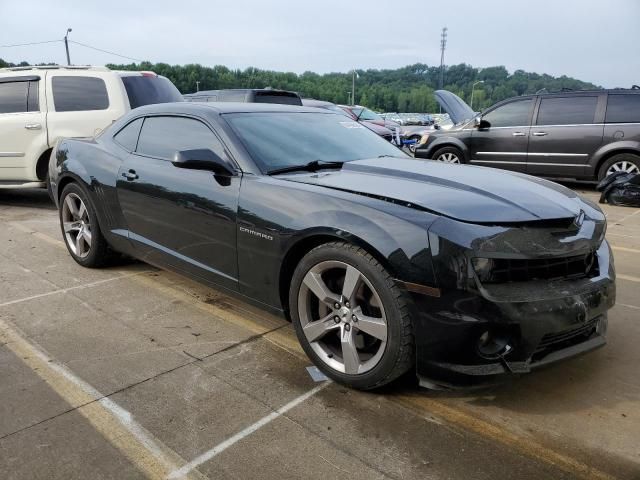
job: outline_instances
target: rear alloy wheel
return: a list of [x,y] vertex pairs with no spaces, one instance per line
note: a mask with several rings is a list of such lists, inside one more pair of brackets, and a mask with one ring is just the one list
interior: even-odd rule
[[337,381],[355,388],[368,389],[379,387],[393,380],[409,369],[413,356],[413,337],[404,293],[400,291],[384,268],[364,250],[348,244],[335,242],[317,247],[304,257],[294,274],[290,294],[290,307],[295,328],[300,342],[308,355],[325,374]]
[[67,249],[76,262],[86,267],[100,267],[107,263],[110,258],[110,254],[108,245],[100,230],[94,208],[90,201],[88,194],[77,183],[71,183],[65,187],[60,198],[59,212],[61,228]]
[[435,160],[440,161],[446,163],[459,164],[463,163],[463,157],[461,153],[457,148],[451,147],[446,147],[436,151],[432,157]]
[[623,153],[612,156],[602,166],[599,173],[599,181],[610,175],[619,172],[631,173],[636,174],[640,174],[640,157],[636,155],[628,153]]

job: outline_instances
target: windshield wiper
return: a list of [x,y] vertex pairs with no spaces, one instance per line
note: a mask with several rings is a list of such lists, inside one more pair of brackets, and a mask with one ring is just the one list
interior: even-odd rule
[[314,160],[306,164],[290,166],[279,168],[274,169],[267,171],[268,175],[299,171],[305,171],[314,172],[318,171],[322,169],[335,168],[341,168],[344,162],[340,161],[332,161]]

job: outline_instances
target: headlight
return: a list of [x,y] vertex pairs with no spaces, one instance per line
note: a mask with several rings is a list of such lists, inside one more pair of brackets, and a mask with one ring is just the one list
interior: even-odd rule
[[483,258],[472,258],[472,264],[473,268],[480,281],[488,281],[491,277],[492,272],[494,264],[493,259]]
[[419,142],[422,145],[426,144],[426,143],[428,140],[429,136],[428,134],[424,134],[421,138]]

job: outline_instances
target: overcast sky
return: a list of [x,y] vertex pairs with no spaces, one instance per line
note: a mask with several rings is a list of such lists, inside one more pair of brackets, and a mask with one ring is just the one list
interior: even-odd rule
[[[505,65],[511,72],[518,69],[555,75],[564,74],[607,87],[640,85],[640,0],[538,0],[534,1],[480,0],[433,1],[325,0],[320,1],[288,0],[181,1],[173,0],[138,1],[132,0],[36,0],[22,1],[0,0],[0,45],[62,39],[67,27],[73,28],[70,39],[134,58],[173,64],[198,63],[209,66],[221,64],[234,68],[257,67],[267,69],[301,72],[308,70],[319,72],[347,71],[353,68],[394,68],[418,62],[439,66],[440,31],[445,25],[449,30],[445,64],[467,63],[477,67]],[[0,49],[0,59],[16,61],[65,63],[63,43]],[[71,44],[71,61],[77,64],[129,63],[128,60]]]

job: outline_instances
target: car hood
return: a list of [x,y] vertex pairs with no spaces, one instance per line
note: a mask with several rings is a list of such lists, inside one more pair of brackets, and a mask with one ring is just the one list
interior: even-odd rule
[[289,175],[280,177],[284,180],[314,185],[359,194],[430,211],[447,217],[466,222],[484,224],[535,222],[545,220],[574,219],[580,214],[581,204],[576,194],[570,190],[548,181],[525,175],[481,167],[450,164],[432,161],[420,161],[398,157],[360,160],[345,163],[341,170]]
[[458,124],[475,116],[475,112],[459,97],[451,92],[444,90],[438,90],[434,92],[436,99],[440,105],[449,115],[454,124]]

